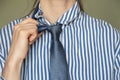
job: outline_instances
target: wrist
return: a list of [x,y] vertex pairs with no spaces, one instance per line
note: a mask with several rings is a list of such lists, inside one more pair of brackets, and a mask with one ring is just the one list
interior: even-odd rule
[[8,57],[6,61],[7,66],[11,67],[12,68],[16,68],[17,66],[17,68],[22,66],[23,59],[18,58],[15,56],[10,56],[12,55],[9,56],[8,54]]
[[21,69],[23,60],[21,59],[14,58],[14,57],[9,55],[6,61],[5,66],[5,67],[2,74],[5,79],[8,80],[19,80],[20,78]]

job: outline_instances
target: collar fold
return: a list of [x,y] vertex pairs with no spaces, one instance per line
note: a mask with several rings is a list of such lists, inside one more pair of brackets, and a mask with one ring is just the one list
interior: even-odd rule
[[[60,17],[56,23],[67,24],[68,24],[77,18],[80,12],[80,7],[78,3],[78,1],[76,1],[76,3],[67,11]],[[32,18],[37,19],[44,18],[43,13],[43,12],[40,7],[40,6],[39,2],[37,6],[35,9],[32,14]]]

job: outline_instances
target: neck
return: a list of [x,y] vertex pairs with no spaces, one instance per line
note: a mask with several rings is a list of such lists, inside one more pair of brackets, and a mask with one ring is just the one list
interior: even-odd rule
[[76,0],[40,0],[40,6],[43,12],[43,15],[49,22],[54,23],[58,20],[59,17],[63,15],[66,11],[70,9],[73,4],[74,4]]

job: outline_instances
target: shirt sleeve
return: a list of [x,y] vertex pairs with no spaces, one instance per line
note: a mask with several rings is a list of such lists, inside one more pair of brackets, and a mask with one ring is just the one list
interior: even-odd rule
[[29,17],[27,15],[25,18],[17,19],[12,21],[6,25],[2,28],[0,30],[0,80],[4,80],[4,77],[3,79],[2,74],[6,60],[10,46],[12,39],[12,34],[14,26],[22,21],[27,18]]
[[1,50],[0,53],[0,80],[4,80],[3,76],[2,78],[2,73],[4,66],[4,62],[5,62],[1,55]]
[[1,45],[1,29],[0,31],[0,80],[4,80],[4,78],[2,76],[2,72],[4,68],[5,58],[4,59],[1,47],[2,43]]
[[112,80],[120,80],[120,32],[116,30],[115,33],[116,31],[115,35],[116,39],[114,40],[116,40],[115,45],[115,53],[114,66],[114,79]]

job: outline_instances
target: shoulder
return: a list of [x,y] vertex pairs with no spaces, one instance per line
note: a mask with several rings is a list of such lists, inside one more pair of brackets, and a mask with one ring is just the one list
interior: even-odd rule
[[86,31],[87,34],[89,31],[89,34],[94,35],[96,35],[96,38],[100,37],[102,39],[108,39],[106,40],[111,41],[112,44],[117,45],[118,43],[119,41],[120,43],[120,31],[114,27],[108,22],[104,20],[95,18],[96,17],[93,17],[88,14],[84,12],[82,12],[78,15],[80,15],[78,20],[77,20],[79,24],[79,26],[83,31],[84,29],[84,33]]
[[0,56],[4,57],[1,59],[5,60],[7,56],[8,52],[9,51],[12,40],[13,29],[15,25],[19,24],[20,22],[29,17],[30,16],[26,16],[26,17],[14,20],[9,23],[0,29]]
[[[106,27],[106,28],[113,28],[112,25],[106,21],[101,19],[97,19],[98,18],[93,17],[88,14],[86,12],[81,12],[79,18],[83,24],[84,23],[85,25],[90,26],[90,27],[94,25],[95,27],[104,28]],[[92,25],[90,26],[90,25]]]
[[28,18],[26,17],[24,18],[22,18],[14,20],[9,23],[0,29],[0,48],[3,49],[9,49],[10,44],[12,39],[13,30],[14,26],[18,24],[26,18]]
[[27,16],[24,17],[19,19],[17,19],[13,20],[1,28],[0,31],[3,32],[7,30],[8,31],[12,31],[15,25],[19,24],[20,22],[29,17]]
[[85,12],[81,12],[79,15],[79,20],[78,20],[80,24],[86,28],[94,28],[99,31],[106,31],[109,32],[107,31],[113,32],[117,32],[115,33],[119,34],[119,30],[118,30],[114,27],[108,22],[104,20],[95,18],[95,17],[90,16],[90,15]]
[[[17,19],[15,20],[14,20],[9,23],[0,29],[0,37],[1,41],[3,40],[7,40],[5,39],[9,40],[6,38],[9,38],[10,39],[12,35],[14,26],[20,23],[21,19]],[[1,43],[2,43],[3,42],[1,42]]]
[[25,17],[18,19],[16,19],[7,24],[0,29],[0,36],[1,34],[4,35],[8,35],[12,34],[14,26],[18,24],[24,20],[24,19],[29,18],[29,16],[25,16]]

